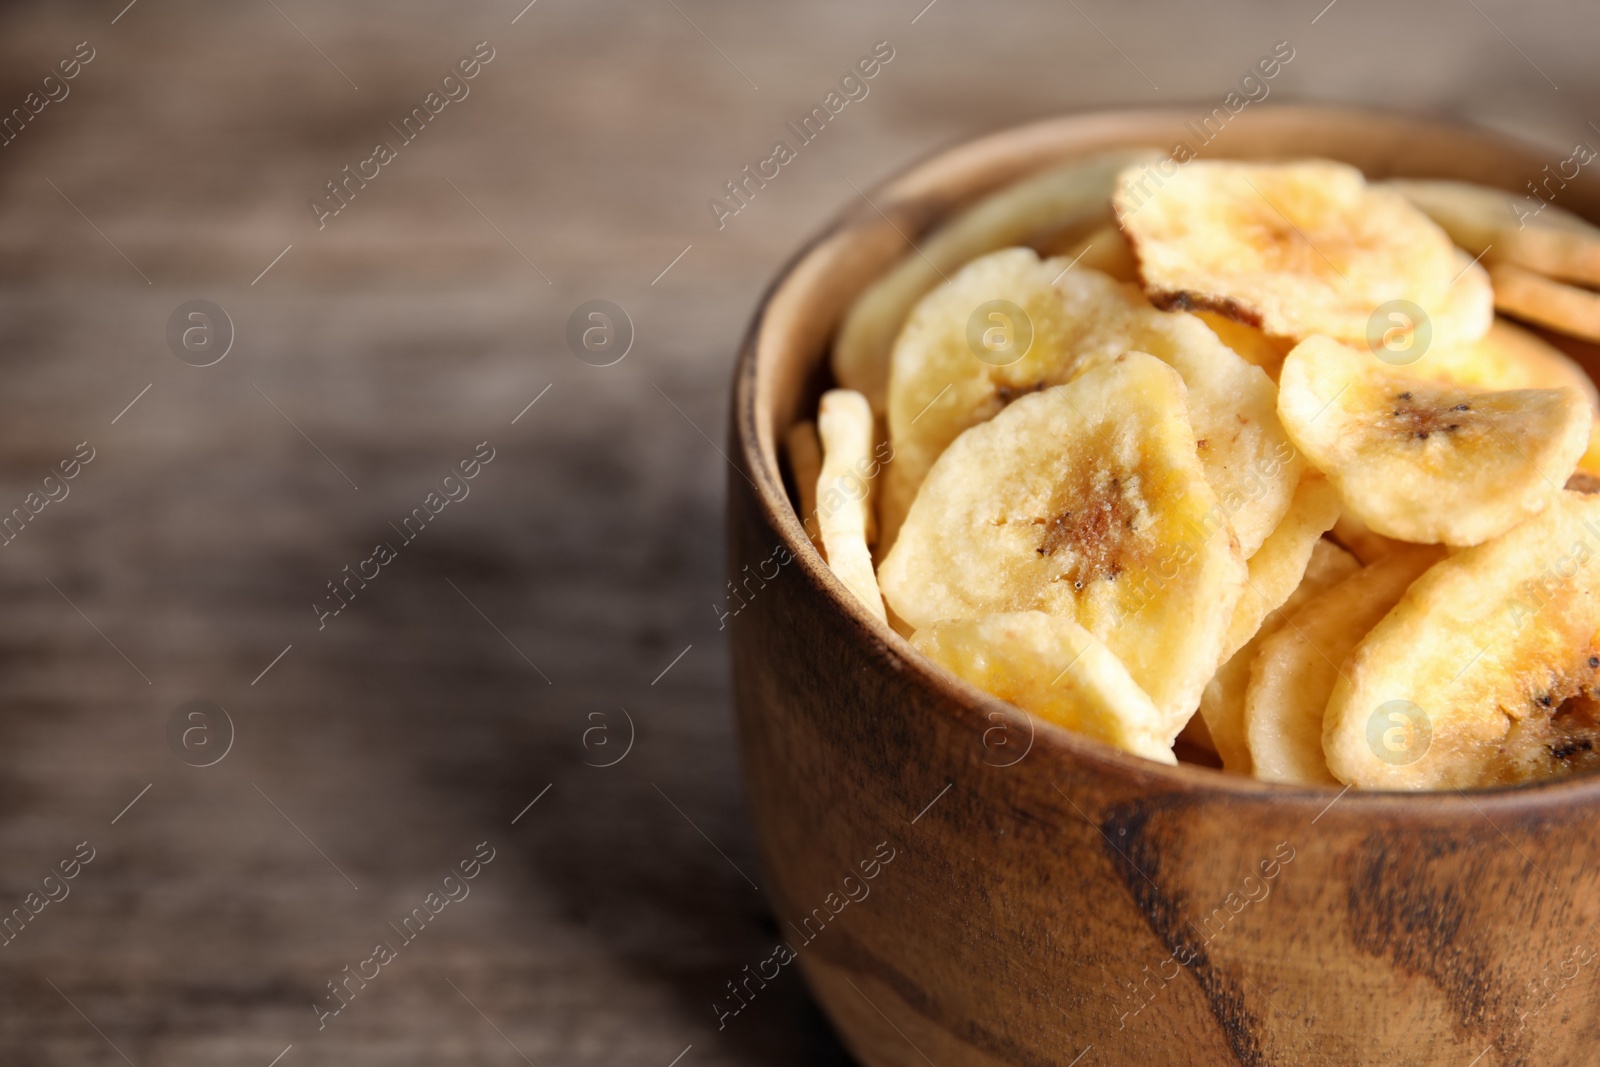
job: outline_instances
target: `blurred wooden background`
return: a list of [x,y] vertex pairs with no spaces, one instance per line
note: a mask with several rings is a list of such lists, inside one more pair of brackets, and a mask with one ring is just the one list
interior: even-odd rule
[[[778,937],[761,896],[731,735],[721,601],[720,489],[729,361],[760,289],[798,243],[863,188],[932,150],[1005,124],[1092,106],[1183,101],[1203,116],[1280,40],[1296,50],[1268,99],[1349,101],[1471,118],[1547,144],[1554,163],[1580,138],[1598,144],[1593,6],[1481,0],[1402,5],[1369,0],[1194,5],[900,0],[759,5],[690,0],[310,4],[95,0],[0,8],[0,109],[39,108],[0,156],[0,515],[24,502],[82,441],[96,458],[0,552],[0,912],[18,906],[84,840],[96,857],[0,951],[0,1063],[299,1066],[308,1064],[826,1064],[846,1059],[791,969],[720,1032],[711,1005]],[[895,57],[835,121],[720,231],[705,203],[882,40]],[[320,1032],[313,1005],[483,840],[497,851],[462,902],[450,905]],[[495,58],[322,230],[307,206],[485,40]],[[626,359],[603,369],[578,361],[563,342],[568,314],[595,297],[624,306],[637,333]],[[221,304],[236,332],[226,359],[198,369],[168,351],[167,318],[191,298]],[[225,706],[237,735],[220,763],[192,768],[168,745],[168,718],[192,698]],[[496,458],[413,544],[390,529],[483,440]],[[399,556],[321,631],[311,604],[383,539]],[[43,80],[85,40],[95,57],[64,87]]]

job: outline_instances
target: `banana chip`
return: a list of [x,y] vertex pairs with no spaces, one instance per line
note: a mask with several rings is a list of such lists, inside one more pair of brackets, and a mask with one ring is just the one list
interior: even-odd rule
[[832,367],[838,383],[865,394],[879,414],[886,409],[890,351],[910,309],[920,298],[966,262],[991,251],[1026,242],[1032,237],[1068,229],[1075,220],[1093,217],[1104,211],[1117,174],[1126,166],[1162,155],[1154,149],[1114,150],[1058,167],[1006,188],[976,203],[924,240],[891,271],[859,296],[844,320],[832,353]]
[[1492,262],[1511,263],[1545,275],[1600,286],[1600,229],[1572,214],[1550,204],[1541,204],[1537,210],[1529,210],[1529,198],[1493,188],[1464,182],[1436,180],[1392,180],[1381,184],[1400,193],[1437,222],[1457,245]]
[[1134,247],[1146,291],[1156,306],[1212,310],[1259,328],[1271,336],[1300,340],[1319,333],[1352,343],[1365,342],[1374,314],[1394,300],[1418,306],[1430,322],[1434,340],[1471,341],[1487,331],[1493,314],[1493,296],[1482,268],[1463,261],[1443,230],[1396,191],[1368,186],[1359,169],[1325,160],[1275,164],[1192,160],[1151,189],[1151,171],[1132,168],[1120,179],[1113,202],[1121,225]]
[[1445,554],[1438,546],[1404,545],[1375,565],[1363,568],[1312,598],[1260,644],[1250,667],[1243,712],[1254,775],[1265,780],[1303,784],[1336,782],[1323,753],[1324,714],[1345,660],[1375,625],[1398,603],[1408,587]]
[[1369,565],[1388,555],[1403,542],[1375,533],[1364,522],[1343,510],[1328,534],[1331,538],[1354,555],[1362,565]]
[[1328,474],[1348,510],[1377,533],[1411,542],[1474,545],[1495,536],[1544,508],[1555,496],[1588,446],[1592,415],[1584,398],[1571,388],[1477,393],[1389,375],[1374,357],[1320,337],[1303,342],[1285,359],[1277,405],[1284,428],[1311,464]]
[[964,432],[936,461],[878,575],[888,602],[900,617],[917,629],[937,621],[1035,609],[1072,619],[1107,645],[1164,714],[1188,718],[1217,662],[1227,623],[1245,581],[1245,564],[1202,467],[1187,416],[1183,381],[1171,367],[1148,354],[1133,352],[1086,372],[1071,383],[1019,398],[993,419]]
[[1339,496],[1327,478],[1314,470],[1303,476],[1289,509],[1282,521],[1248,562],[1248,583],[1236,606],[1227,632],[1222,659],[1227,660],[1254,636],[1269,613],[1278,609],[1301,584],[1314,549],[1339,517],[1341,508]]
[[1077,268],[1096,270],[1120,282],[1135,284],[1138,280],[1137,262],[1125,237],[1114,223],[1108,223],[1079,238],[1048,243],[1040,249],[1042,255],[1062,258]]
[[1294,343],[1286,339],[1269,337],[1258,329],[1212,311],[1202,310],[1194,312],[1221,340],[1249,363],[1260,368],[1276,383],[1284,360]]
[[1206,476],[1247,557],[1254,553],[1288,508],[1302,465],[1278,422],[1272,383],[1266,374],[1245,362],[1191,315],[1156,311],[1136,289],[1061,259],[1041,261],[1028,249],[1008,249],[973,261],[916,307],[895,346],[891,373],[888,425],[895,458],[887,473],[882,512],[885,544],[890,545],[929,468],[963,430],[990,418],[1020,396],[1066,382],[1129,351],[1149,352],[1177,369],[1187,388],[1188,408]]
[[808,536],[819,552],[823,551],[817,512],[816,487],[821,475],[821,446],[815,423],[803,420],[792,427],[786,439],[788,455],[798,494],[798,511]]
[[[1531,332],[1498,317],[1486,336],[1474,344],[1435,346],[1404,370],[1409,375],[1479,390],[1492,391],[1513,389],[1570,387],[1579,391],[1596,415],[1600,415],[1600,394],[1590,376],[1568,355]],[[1589,447],[1579,462],[1579,469],[1600,474],[1600,419],[1591,430]]]
[[938,622],[916,631],[911,640],[914,647],[941,666],[983,690],[1059,726],[1090,736],[1136,755],[1168,764],[1176,763],[1171,747],[1181,724],[1171,714],[1163,715],[1133,680],[1119,659],[1088,631],[1068,619],[1033,610]]
[[1482,391],[1497,391],[1510,389],[1571,387],[1579,391],[1594,409],[1600,412],[1600,396],[1593,381],[1581,367],[1568,356],[1530,331],[1497,317],[1486,335],[1478,341],[1467,345],[1434,345],[1414,362],[1405,365],[1401,370],[1408,375]]
[[1351,554],[1329,541],[1320,538],[1313,546],[1299,583],[1283,603],[1263,617],[1257,630],[1219,669],[1208,683],[1202,697],[1199,714],[1193,721],[1203,723],[1210,749],[1222,757],[1224,769],[1241,774],[1253,773],[1245,722],[1245,703],[1252,663],[1261,644],[1278,631],[1298,609],[1317,595],[1360,569],[1360,564]]
[[1569,335],[1591,341],[1600,341],[1600,294],[1550,279],[1512,264],[1498,263],[1489,268],[1494,287],[1495,306],[1506,313]]
[[1415,582],[1401,601],[1355,649],[1326,707],[1324,742],[1329,767],[1339,780],[1364,788],[1411,789],[1476,786],[1536,780],[1594,766],[1600,751],[1596,693],[1600,666],[1600,497],[1565,491],[1546,511],[1491,542],[1450,555]]
[[868,611],[882,621],[887,621],[868,546],[873,481],[868,472],[876,473],[873,458],[874,416],[865,397],[853,391],[835,389],[822,395],[817,424],[823,451],[822,466],[816,489],[818,526],[829,567]]

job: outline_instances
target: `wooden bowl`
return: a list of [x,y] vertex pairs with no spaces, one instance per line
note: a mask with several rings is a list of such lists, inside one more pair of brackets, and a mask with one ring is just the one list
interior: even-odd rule
[[[849,302],[943,217],[987,191],[1056,162],[1115,146],[1197,144],[1187,111],[1135,111],[1078,116],[1009,130],[942,153],[872,193],[805,250],[779,277],[756,316],[736,370],[728,510],[733,668],[742,753],[769,894],[789,951],[852,1052],[869,1067],[893,1065],[1300,1064],[1593,1064],[1600,1025],[1600,898],[1595,893],[1600,777],[1503,790],[1414,795],[1275,786],[1193,765],[1159,766],[1027,717],[930,667],[899,636],[861,610],[810,546],[786,494],[775,445],[795,418],[808,416],[826,377],[826,349]],[[1202,157],[1332,157],[1360,166],[1370,177],[1445,175],[1520,190],[1559,157],[1438,122],[1343,110],[1252,106],[1232,120]],[[765,962],[719,1002],[726,1026],[773,976]],[[1558,194],[1561,207],[1600,218],[1596,186],[1572,182]]]

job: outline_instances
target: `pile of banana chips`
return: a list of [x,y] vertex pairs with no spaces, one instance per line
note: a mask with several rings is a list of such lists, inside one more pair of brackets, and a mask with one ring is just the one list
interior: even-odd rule
[[1418,790],[1509,784],[1562,776],[1600,763],[1600,476],[1600,398],[1588,375],[1546,336],[1599,342],[1600,229],[1549,205],[1532,219],[1504,191],[1450,181],[1369,182],[1357,168],[1323,159],[1265,163],[1196,160],[1157,168],[1155,152],[1119,150],[1033,176],[979,201],[930,235],[856,301],[834,343],[834,388],[788,436],[787,453],[808,534],[849,593],[939,667],[1039,718],[1157,762],[1191,759],[1270,781]]

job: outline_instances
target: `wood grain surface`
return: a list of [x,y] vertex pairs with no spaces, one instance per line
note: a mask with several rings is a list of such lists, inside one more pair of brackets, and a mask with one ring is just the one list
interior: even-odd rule
[[[845,1055],[791,969],[720,1030],[713,1005],[777,939],[739,783],[721,605],[723,445],[732,354],[763,286],[806,234],[913,158],[1004,124],[1085,107],[1185,100],[1204,116],[1279,39],[1296,47],[1271,99],[1331,99],[1462,115],[1542,140],[1554,164],[1591,131],[1593,13],[1584,5],[1314,3],[1183,5],[905,3],[745,5],[700,0],[429,4],[101,0],[0,9],[0,115],[30,112],[0,154],[0,514],[38,505],[46,476],[86,441],[95,456],[0,552],[0,910],[55,894],[0,949],[0,1063],[91,1065],[638,1064],[843,1063]],[[895,58],[720,230],[706,204],[882,41]],[[574,308],[600,297],[624,306],[637,334],[625,360],[601,369],[575,359],[563,337]],[[194,298],[224,307],[236,335],[225,359],[201,369],[168,350],[168,317]],[[186,766],[167,739],[174,710],[197,698],[227,709],[234,743],[213,767]],[[495,457],[413,542],[392,529],[485,440]],[[390,132],[481,41],[494,55],[411,143]],[[402,146],[321,230],[308,203],[383,138]],[[395,555],[322,629],[314,606],[383,540]],[[431,915],[423,902],[484,841],[494,852],[464,897]],[[400,947],[335,1017],[327,984],[363,967],[380,940]],[[95,856],[68,883],[43,881],[83,841]],[[83,42],[94,54],[69,82],[44,82]],[[391,929],[418,906],[431,921],[409,942]]]

